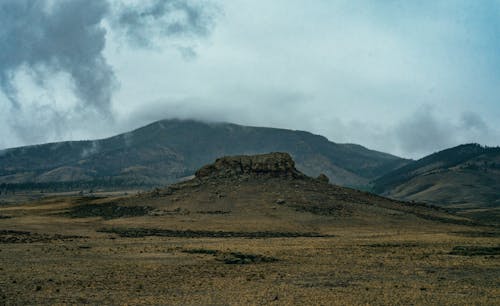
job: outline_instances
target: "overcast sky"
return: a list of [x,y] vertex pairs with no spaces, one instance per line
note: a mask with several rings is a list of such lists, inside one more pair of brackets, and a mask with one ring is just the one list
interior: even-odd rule
[[487,145],[500,145],[500,0],[396,1],[247,0],[205,1],[157,0],[150,1],[76,0],[1,0],[0,5],[0,148],[64,140],[90,139],[111,136],[163,118],[189,118],[304,130],[323,135],[336,142],[358,143],[370,148],[414,158],[465,142],[476,142]]

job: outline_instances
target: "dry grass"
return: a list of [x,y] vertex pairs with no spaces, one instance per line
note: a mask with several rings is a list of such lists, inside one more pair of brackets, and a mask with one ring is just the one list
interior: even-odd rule
[[[387,216],[363,221],[366,216],[326,216],[296,211],[293,207],[277,206],[274,202],[256,204],[257,210],[248,209],[246,201],[228,208],[224,201],[214,210],[232,211],[227,214],[208,214],[201,207],[185,205],[192,213],[140,216],[105,220],[99,217],[72,218],[62,213],[85,202],[97,205],[93,200],[78,198],[51,198],[27,205],[0,207],[0,214],[12,217],[0,220],[0,230],[30,231],[45,239],[0,244],[0,304],[102,304],[261,305],[273,304],[340,305],[396,305],[423,304],[446,305],[500,305],[500,255],[451,254],[456,247],[473,247],[465,250],[490,249],[500,246],[497,229],[465,226],[407,217],[395,216],[398,221],[388,222]],[[283,232],[318,232],[332,237],[225,238],[201,237],[196,238],[147,236],[138,238],[122,237],[113,233],[103,233],[96,230],[112,227],[245,232],[273,230]],[[180,200],[164,206],[164,210],[171,210]],[[159,209],[159,202],[148,203]]]

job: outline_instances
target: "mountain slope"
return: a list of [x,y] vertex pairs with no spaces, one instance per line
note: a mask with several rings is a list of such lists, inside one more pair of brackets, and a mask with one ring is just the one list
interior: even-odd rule
[[196,169],[220,156],[231,155],[264,153],[274,151],[288,152],[294,157],[300,170],[309,175],[316,176],[320,173],[325,173],[333,183],[357,187],[366,186],[372,180],[407,163],[407,160],[387,154],[370,150],[358,145],[332,143],[324,137],[306,132],[272,128],[251,127],[225,123],[207,123],[189,120],[162,120],[130,132],[105,139],[93,141],[78,141],[64,142],[17,148],[2,151],[0,155],[0,183],[53,182],[68,182],[98,180],[112,184],[141,185],[145,186],[169,183],[193,174]]
[[469,214],[477,216],[488,217],[493,220],[500,216],[500,148],[489,148],[474,144],[466,144],[435,153],[391,172],[374,181],[374,191],[380,194],[394,198],[408,200],[427,202],[456,209]]

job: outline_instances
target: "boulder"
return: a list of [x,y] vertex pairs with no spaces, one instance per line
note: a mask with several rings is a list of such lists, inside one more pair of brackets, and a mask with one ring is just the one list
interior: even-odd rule
[[324,175],[326,174],[321,173],[316,179],[319,181],[326,183],[329,183],[329,179],[328,176]]

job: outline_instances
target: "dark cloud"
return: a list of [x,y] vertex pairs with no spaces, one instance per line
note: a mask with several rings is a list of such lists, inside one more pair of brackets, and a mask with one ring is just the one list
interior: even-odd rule
[[453,134],[450,134],[451,126],[448,124],[437,118],[428,106],[417,111],[400,123],[395,130],[397,140],[400,146],[403,151],[413,155],[423,152],[428,152],[440,147],[445,147],[450,146],[453,141]]
[[475,142],[479,139],[489,139],[491,136],[491,130],[482,117],[475,113],[470,111],[462,113],[458,119],[452,119],[436,115],[436,111],[431,106],[423,106],[410,116],[403,120],[395,127],[394,131],[397,144],[403,154],[407,156],[416,157],[450,147],[469,142]]
[[83,103],[102,110],[107,110],[110,104],[113,86],[115,80],[113,71],[102,53],[105,46],[105,38],[106,32],[100,22],[108,12],[109,6],[106,1],[92,1],[84,0],[60,1],[2,0],[0,4],[0,72],[0,85],[2,90],[17,109],[20,105],[16,85],[14,81],[15,74],[20,67],[28,67],[39,84],[43,86],[43,80],[55,72],[64,72],[69,74],[74,84],[74,91]]
[[[155,41],[164,37],[169,37],[186,38],[207,36],[212,28],[214,21],[214,6],[207,3],[176,0],[157,0],[153,1],[142,1],[133,6],[118,5],[118,12],[113,20],[114,26],[122,32],[128,41],[128,42],[140,47],[148,47],[155,45]],[[189,56],[193,56],[193,50],[186,50],[183,47],[182,53],[189,52]]]
[[[189,42],[198,37],[207,36],[213,24],[213,15],[209,12],[209,6],[200,2],[196,4],[181,0],[149,1],[140,1],[135,5],[109,0],[1,0],[0,8],[0,91],[9,102],[2,111],[10,113],[0,114],[3,125],[12,130],[10,137],[18,139],[10,142],[25,144],[57,139],[68,135],[67,131],[89,119],[94,126],[98,120],[113,121],[112,98],[119,82],[112,67],[105,55],[106,44],[109,39],[107,31],[125,34],[126,42],[138,47],[149,47],[154,43],[154,39],[168,37],[172,38],[181,37]],[[192,44],[179,45],[174,45],[185,59],[192,59],[197,55]],[[49,86],[50,81],[62,75],[68,80],[67,84],[57,84]],[[71,88],[67,96],[51,93],[64,91],[62,87]],[[65,101],[76,97],[76,103]]]
[[461,124],[464,128],[468,130],[472,130],[480,132],[488,132],[489,128],[484,120],[478,114],[468,111],[470,112],[464,112],[461,117]]
[[[114,73],[103,54],[106,43],[106,30],[103,25],[103,20],[109,16],[113,20],[112,24],[119,31],[123,31],[130,42],[143,47],[151,45],[153,39],[169,36],[184,36],[191,37],[207,36],[213,24],[212,15],[206,12],[207,5],[189,3],[185,1],[173,0],[142,2],[134,6],[120,5],[116,16],[108,15],[111,7],[107,1],[80,0],[62,1],[2,0],[0,5],[0,85],[2,90],[15,107],[19,107],[20,103],[14,77],[20,67],[28,67],[33,77],[43,86],[43,80],[55,72],[65,72],[69,74],[74,84],[74,91],[83,104],[105,111],[109,110],[114,86],[116,82]],[[194,49],[182,46],[181,52],[188,58],[194,56]]]

